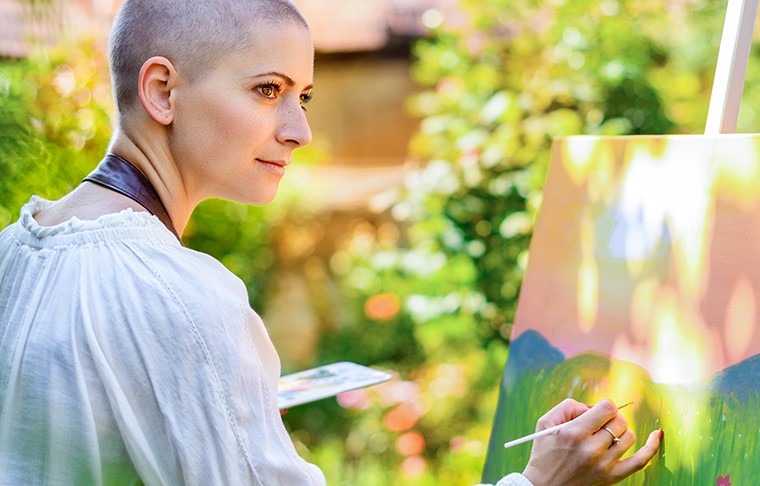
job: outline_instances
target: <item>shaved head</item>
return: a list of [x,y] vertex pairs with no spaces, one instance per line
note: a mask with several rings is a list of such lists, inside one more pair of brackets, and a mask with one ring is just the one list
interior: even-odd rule
[[270,24],[295,22],[309,28],[305,18],[290,0],[125,0],[113,23],[109,48],[110,65],[115,102],[118,113],[125,114],[138,103],[137,85],[140,69],[145,61],[154,56],[161,56],[166,58],[191,81],[214,67],[217,60],[230,52],[249,48],[256,28],[263,23]]

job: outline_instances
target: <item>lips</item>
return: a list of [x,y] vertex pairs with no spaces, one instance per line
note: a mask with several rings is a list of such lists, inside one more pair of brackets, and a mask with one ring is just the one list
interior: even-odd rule
[[280,176],[284,174],[285,166],[289,165],[289,161],[281,160],[266,160],[257,158],[256,161],[260,163],[264,167],[270,171]]
[[286,167],[290,163],[289,161],[281,160],[275,160],[255,159],[259,162],[267,164],[275,165],[281,167]]

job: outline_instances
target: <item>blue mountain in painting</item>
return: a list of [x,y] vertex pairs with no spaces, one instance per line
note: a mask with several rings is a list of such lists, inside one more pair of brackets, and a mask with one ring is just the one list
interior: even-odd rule
[[525,330],[518,338],[510,343],[508,363],[505,369],[503,379],[503,386],[511,386],[526,372],[536,373],[542,369],[550,369],[565,359],[565,355],[538,332],[533,330]]
[[[568,360],[564,354],[550,343],[541,333],[530,329],[525,331],[510,344],[508,364],[505,368],[502,380],[505,387],[511,387],[528,372],[535,374],[542,370],[548,372],[554,369],[558,364],[566,362],[568,366],[577,367],[579,362],[584,367],[590,366],[589,357],[594,355],[583,354]],[[757,354],[717,373],[699,384],[684,386],[684,388],[692,391],[700,389],[719,395],[727,397],[731,396],[743,402],[755,396],[760,397],[760,354]],[[605,374],[609,368],[609,360],[603,368]]]
[[713,391],[726,395],[733,395],[743,401],[756,394],[760,394],[760,354],[757,354],[723,370],[712,377],[708,383],[708,388]]

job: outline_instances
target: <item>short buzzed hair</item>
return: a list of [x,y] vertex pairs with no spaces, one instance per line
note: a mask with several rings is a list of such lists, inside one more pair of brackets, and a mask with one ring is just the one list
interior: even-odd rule
[[249,47],[252,32],[257,24],[295,21],[308,28],[307,22],[296,6],[289,0],[125,0],[114,21],[110,38],[109,53],[112,84],[117,112],[124,115],[137,103],[137,83],[140,70],[144,62],[152,56],[162,56],[168,59],[192,81],[215,66],[216,61],[230,52]]

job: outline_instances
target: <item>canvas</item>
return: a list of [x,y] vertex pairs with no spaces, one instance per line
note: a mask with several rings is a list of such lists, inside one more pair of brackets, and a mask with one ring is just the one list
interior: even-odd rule
[[509,471],[521,471],[529,459],[530,443],[504,450],[504,442],[534,432],[536,419],[567,396],[589,404],[607,396],[617,403],[635,402],[621,412],[638,435],[636,450],[651,431],[662,427],[665,439],[657,456],[643,472],[635,474],[622,484],[669,485],[760,485],[760,182],[760,135],[685,136],[571,137],[555,140],[542,205],[533,236],[483,478],[492,483]]

